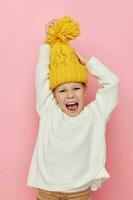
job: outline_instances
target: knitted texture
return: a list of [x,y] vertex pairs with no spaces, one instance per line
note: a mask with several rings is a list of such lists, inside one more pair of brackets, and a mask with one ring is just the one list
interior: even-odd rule
[[49,25],[47,32],[46,40],[45,42],[49,44],[51,46],[50,61],[50,69],[49,73],[50,87],[51,90],[64,83],[69,82],[78,82],[87,83],[88,81],[88,72],[85,66],[80,63],[78,58],[74,50],[68,43],[68,41],[73,39],[77,37],[80,33],[80,31],[78,23],[68,16],[65,16],[61,18],[54,21],[50,27]]

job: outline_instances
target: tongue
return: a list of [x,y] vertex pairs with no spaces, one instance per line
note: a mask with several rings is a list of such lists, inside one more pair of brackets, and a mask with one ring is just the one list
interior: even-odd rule
[[73,104],[71,105],[67,105],[67,107],[69,110],[73,110],[77,109],[77,104]]

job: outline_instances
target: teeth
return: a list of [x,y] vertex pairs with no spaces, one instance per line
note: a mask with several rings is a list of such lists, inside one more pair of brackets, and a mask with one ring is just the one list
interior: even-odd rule
[[77,103],[75,102],[71,102],[67,103],[67,105],[72,105]]

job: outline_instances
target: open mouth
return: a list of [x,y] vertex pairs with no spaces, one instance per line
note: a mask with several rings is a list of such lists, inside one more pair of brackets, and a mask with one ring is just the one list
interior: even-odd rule
[[67,109],[71,111],[77,110],[78,106],[78,102],[68,102],[66,105]]

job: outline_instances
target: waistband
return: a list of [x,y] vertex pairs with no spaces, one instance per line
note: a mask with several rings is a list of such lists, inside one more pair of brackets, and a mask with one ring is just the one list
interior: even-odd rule
[[64,192],[54,191],[50,191],[42,189],[38,189],[38,195],[44,196],[44,198],[47,194],[47,196],[51,196],[51,197],[53,196],[59,198],[57,197],[61,197],[65,199],[66,198],[71,198],[72,196],[72,198],[76,197],[74,198],[87,197],[85,196],[90,197],[92,191],[88,188],[89,189],[81,190],[83,191],[69,192]]

